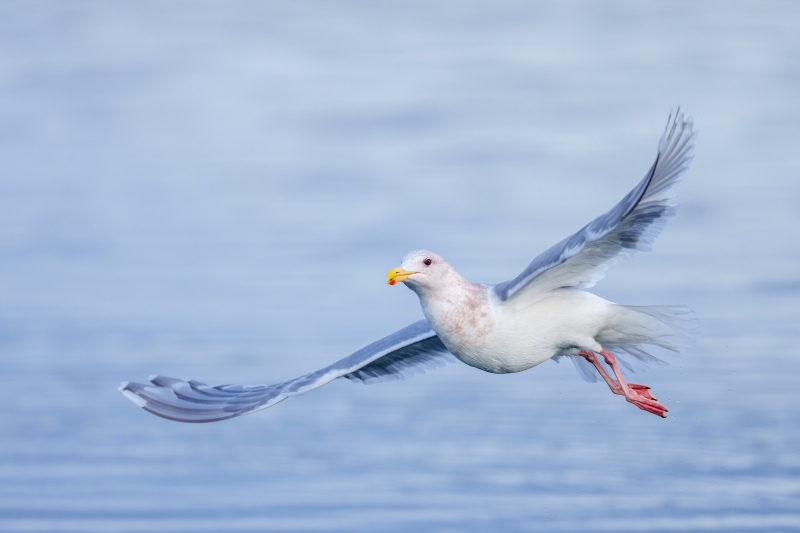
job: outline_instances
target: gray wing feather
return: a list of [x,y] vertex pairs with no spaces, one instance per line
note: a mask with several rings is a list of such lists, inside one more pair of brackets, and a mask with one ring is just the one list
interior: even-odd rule
[[324,368],[289,381],[271,385],[226,385],[210,386],[201,382],[153,375],[147,384],[124,382],[119,387],[120,392],[132,401],[149,412],[168,419],[185,422],[209,422],[222,420],[254,412],[274,405],[291,396],[297,396],[326,384],[339,377],[366,383],[401,379],[415,373],[424,373],[425,369],[436,368],[456,359],[444,346],[425,320],[421,320],[383,338]]
[[550,248],[535,258],[522,273],[513,279],[493,286],[493,294],[501,301],[505,301],[522,292],[540,292],[561,287],[588,288],[604,277],[606,268],[640,251],[647,251],[670,217],[677,213],[677,205],[664,195],[687,170],[691,159],[696,136],[691,118],[685,119],[679,109],[673,120],[671,115],[660,142],[656,160],[642,181],[608,212],[598,217],[575,233]]
[[366,384],[370,384],[385,381],[395,381],[404,379],[418,373],[425,373],[425,369],[434,369],[439,368],[450,362],[455,361],[455,357],[450,353],[439,338],[434,335],[433,337],[420,341],[401,350],[390,353],[361,368],[343,376],[352,381],[360,381]]

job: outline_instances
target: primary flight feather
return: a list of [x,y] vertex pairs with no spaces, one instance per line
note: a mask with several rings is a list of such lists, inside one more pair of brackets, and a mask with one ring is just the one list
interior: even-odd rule
[[491,373],[520,372],[550,359],[571,358],[584,379],[595,382],[599,375],[613,391],[643,410],[664,417],[667,410],[644,385],[626,382],[619,364],[629,369],[664,363],[658,356],[665,352],[678,352],[689,344],[697,333],[695,315],[684,306],[630,306],[614,304],[583,290],[599,281],[608,267],[640,250],[647,250],[678,207],[667,193],[689,167],[696,135],[691,122],[679,112],[670,118],[659,145],[656,160],[643,179],[613,208],[535,258],[516,278],[494,285],[474,284],[461,277],[441,256],[426,250],[406,254],[401,265],[387,273],[387,284],[404,283],[419,296],[424,318],[322,369],[282,383],[256,386],[228,385],[210,386],[200,382],[153,375],[148,383],[124,382],[118,389],[133,402],[158,416],[184,422],[211,422],[247,414],[274,405],[291,396],[301,395],[340,377],[367,383],[396,379],[456,360]]

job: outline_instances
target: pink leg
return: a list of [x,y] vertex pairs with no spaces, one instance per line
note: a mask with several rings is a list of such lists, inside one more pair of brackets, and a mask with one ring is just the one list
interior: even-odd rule
[[650,387],[646,385],[631,383],[625,381],[617,364],[614,355],[609,351],[601,349],[600,353],[604,358],[605,362],[611,367],[615,375],[616,379],[612,378],[601,364],[594,353],[590,351],[580,351],[578,355],[583,357],[593,364],[610,388],[615,394],[624,395],[627,401],[634,404],[641,409],[665,418],[668,409],[657,401],[656,397],[649,391]]

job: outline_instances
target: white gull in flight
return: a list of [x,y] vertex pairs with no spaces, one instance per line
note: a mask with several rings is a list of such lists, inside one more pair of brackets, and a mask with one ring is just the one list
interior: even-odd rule
[[696,133],[680,111],[669,121],[659,144],[656,160],[644,178],[613,208],[535,258],[516,278],[495,285],[473,284],[458,274],[441,256],[429,251],[412,252],[387,274],[387,284],[404,283],[419,296],[424,318],[322,369],[282,383],[256,386],[228,385],[210,386],[197,381],[155,376],[146,384],[125,382],[118,388],[126,397],[144,409],[162,417],[183,422],[211,422],[239,416],[270,407],[292,396],[304,394],[340,377],[365,383],[394,380],[446,364],[455,358],[471,366],[492,373],[520,372],[550,359],[570,358],[584,379],[594,382],[599,374],[612,391],[643,410],[664,417],[667,410],[644,385],[626,382],[619,366],[645,368],[650,364],[665,364],[658,356],[679,351],[690,344],[697,332],[694,314],[684,306],[620,306],[580,289],[594,286],[608,267],[640,250],[646,251],[678,207],[667,193],[689,167]]

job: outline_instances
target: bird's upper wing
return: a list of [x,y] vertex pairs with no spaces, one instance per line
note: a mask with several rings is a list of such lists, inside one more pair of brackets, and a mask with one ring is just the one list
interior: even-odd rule
[[537,256],[517,278],[494,285],[492,291],[499,301],[506,301],[524,293],[534,294],[561,287],[588,288],[604,277],[607,268],[639,250],[647,251],[670,217],[676,213],[677,206],[666,193],[686,171],[692,158],[695,136],[691,118],[685,119],[679,109],[675,117],[671,116],[660,142],[655,162],[642,181],[608,212],[598,217],[578,231]]
[[194,380],[184,380],[160,376],[151,377],[148,384],[125,382],[120,385],[119,391],[132,401],[149,412],[168,419],[186,422],[212,422],[246,414],[272,406],[291,396],[301,395],[340,377],[367,383],[389,380],[397,380],[418,372],[423,373],[426,368],[437,368],[455,359],[436,335],[425,320],[420,320],[355,352],[349,356],[321,369],[289,381],[272,385],[228,385],[210,386]]

